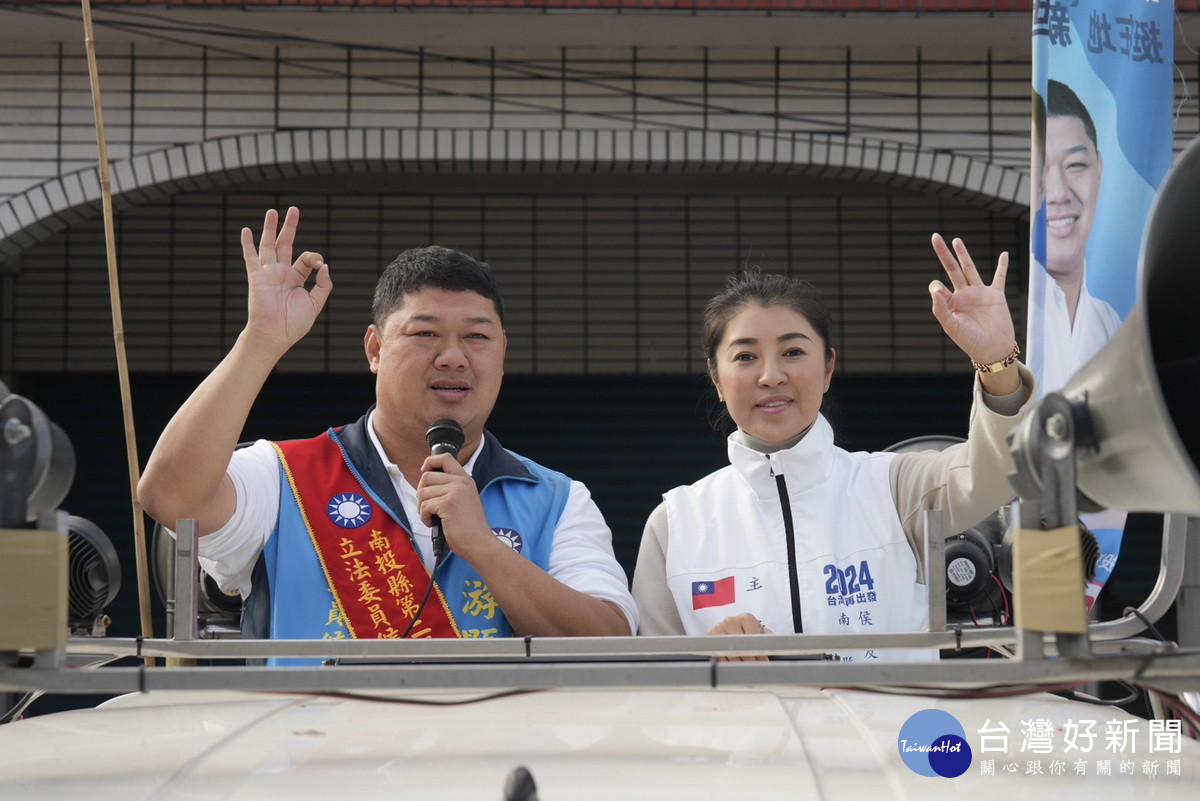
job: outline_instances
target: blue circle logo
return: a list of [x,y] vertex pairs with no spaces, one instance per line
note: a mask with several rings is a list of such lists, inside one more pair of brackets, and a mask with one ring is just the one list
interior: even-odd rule
[[361,495],[351,492],[344,492],[331,497],[327,507],[327,513],[331,520],[337,525],[344,528],[354,528],[364,525],[371,518],[372,508],[368,501]]
[[909,717],[901,729],[898,738],[899,753],[906,766],[914,772],[922,776],[952,778],[962,775],[970,767],[972,756],[970,745],[966,740],[964,729],[954,716],[942,710],[927,709],[918,712]]

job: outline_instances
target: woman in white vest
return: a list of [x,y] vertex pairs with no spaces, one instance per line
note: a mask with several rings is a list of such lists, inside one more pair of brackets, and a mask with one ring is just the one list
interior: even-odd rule
[[[1034,377],[1019,363],[1014,328],[1004,292],[1008,256],[1001,253],[990,285],[981,277],[962,241],[955,239],[953,252],[936,233],[931,241],[953,289],[936,280],[929,286],[935,318],[977,368],[968,441],[936,453],[850,453],[833,445],[834,435],[820,408],[836,369],[830,317],[812,284],[786,276],[745,272],[734,275],[704,310],[701,336],[709,373],[719,399],[738,428],[728,438],[729,465],[692,484],[670,490],[647,521],[633,580],[633,593],[641,614],[640,634],[859,633],[927,630],[928,606],[923,570],[922,511],[942,509],[948,531],[964,531],[1009,501],[1007,433],[1033,395]],[[838,654],[844,660],[930,657],[937,653],[858,650]]]

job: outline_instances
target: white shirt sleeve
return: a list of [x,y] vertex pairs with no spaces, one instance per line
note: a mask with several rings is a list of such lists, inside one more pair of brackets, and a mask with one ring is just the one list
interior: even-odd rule
[[548,572],[554,578],[569,587],[592,597],[611,602],[623,611],[629,623],[631,633],[636,633],[639,621],[637,609],[629,590],[627,577],[614,555],[611,532],[585,484],[572,480],[568,500],[556,528]]
[[268,440],[258,440],[252,446],[236,450],[226,471],[233,482],[237,499],[234,513],[224,526],[199,541],[199,562],[202,569],[213,578],[221,589],[228,593],[239,592],[244,599],[251,591],[251,574],[261,551],[276,525],[280,500],[280,470],[278,454]]

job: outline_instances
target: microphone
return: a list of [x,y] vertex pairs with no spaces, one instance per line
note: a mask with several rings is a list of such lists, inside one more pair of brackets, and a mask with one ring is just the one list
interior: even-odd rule
[[[465,440],[465,434],[460,424],[455,420],[447,418],[434,421],[427,430],[426,439],[431,451],[431,455],[448,454],[456,458]],[[446,543],[441,521],[437,515],[433,515],[431,532],[435,569],[446,553]]]

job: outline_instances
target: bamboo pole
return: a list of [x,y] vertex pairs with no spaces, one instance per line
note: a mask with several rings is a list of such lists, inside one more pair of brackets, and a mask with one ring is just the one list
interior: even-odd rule
[[[81,0],[87,58],[94,112],[98,148],[99,176],[101,190],[110,300],[124,427],[133,516],[138,596],[142,637],[153,638],[150,604],[144,513],[137,499],[137,487],[140,475],[127,364],[116,255],[111,186],[93,30],[90,0]],[[146,656],[145,665],[153,665],[153,659]]]

